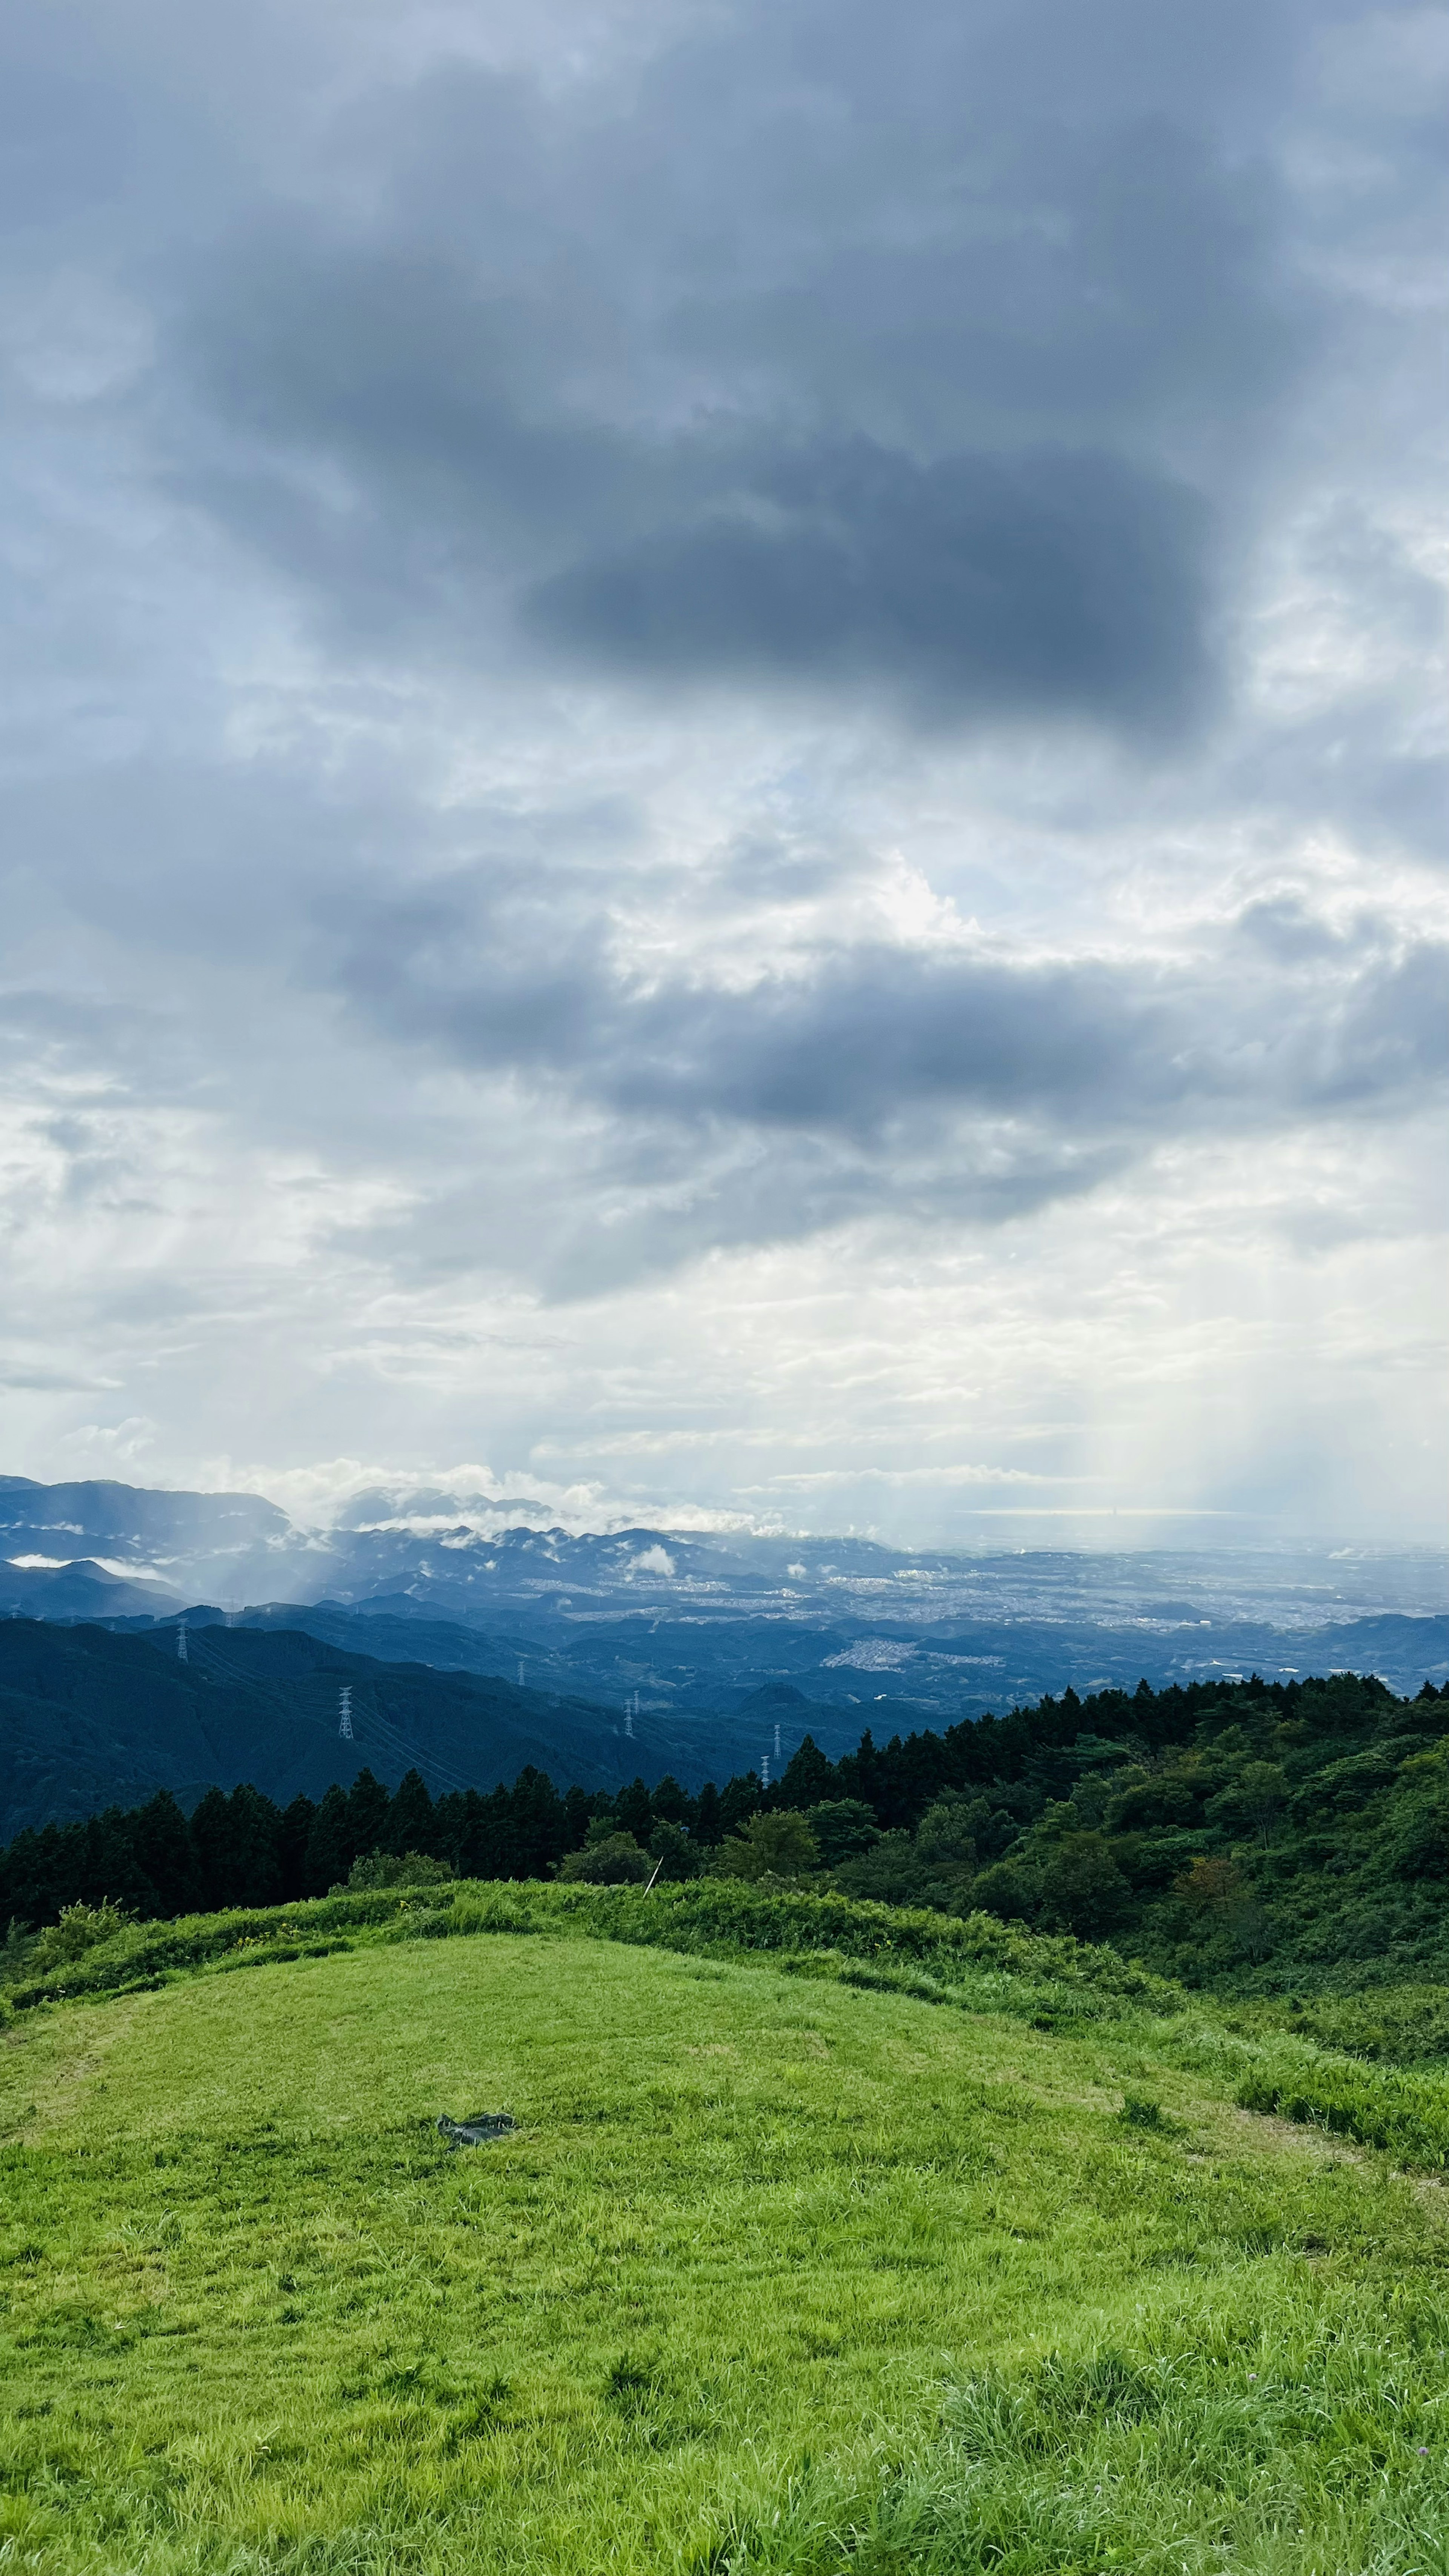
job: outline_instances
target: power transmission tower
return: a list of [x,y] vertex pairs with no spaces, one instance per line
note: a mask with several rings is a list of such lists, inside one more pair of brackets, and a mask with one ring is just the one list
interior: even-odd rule
[[781,1725],[777,1722],[774,1728],[774,1755],[777,1761],[781,1758],[782,1749],[781,1738]]
[[525,1675],[525,1662],[521,1657],[518,1661],[518,1687],[524,1687]]
[[351,1707],[352,1692],[351,1686],[345,1685],[339,1689],[339,1737],[348,1741],[354,1741]]
[[770,1757],[768,1753],[761,1757],[760,1770],[762,1788],[768,1789],[770,1782]]
[[189,1659],[187,1633],[184,1621],[177,1627],[177,1659],[185,1664]]
[[631,1699],[624,1703],[625,1731],[626,1739],[633,1739],[633,1708]]

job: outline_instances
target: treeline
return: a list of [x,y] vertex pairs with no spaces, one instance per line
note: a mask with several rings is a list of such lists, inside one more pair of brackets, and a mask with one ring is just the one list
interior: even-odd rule
[[375,1853],[425,1855],[465,1877],[508,1879],[548,1877],[567,1854],[583,1847],[596,1820],[647,1844],[658,1823],[669,1822],[702,1846],[718,1842],[761,1801],[756,1776],[690,1797],[669,1778],[650,1791],[640,1779],[613,1796],[573,1788],[561,1796],[545,1773],[527,1766],[512,1787],[432,1797],[418,1770],[411,1770],[392,1794],[365,1768],[347,1791],[334,1783],[319,1802],[300,1795],[284,1809],[250,1785],[207,1791],[188,1819],[169,1791],[132,1810],[113,1808],[82,1822],[23,1831],[0,1856],[0,1918],[39,1929],[75,1902],[116,1904],[144,1918],[293,1901],[322,1894],[347,1879],[354,1862]]
[[768,1790],[752,1772],[689,1796],[673,1779],[608,1793],[560,1792],[541,1770],[524,1769],[512,1787],[433,1797],[415,1770],[391,1793],[369,1773],[282,1809],[251,1787],[209,1791],[188,1819],[168,1794],[76,1824],[22,1833],[0,1857],[0,1920],[41,1928],[72,1903],[116,1903],[145,1918],[323,1895],[373,1854],[421,1854],[463,1877],[639,1876],[643,1855],[658,1857],[665,1877],[747,1864],[742,1833],[758,1864],[790,1875],[821,1874],[853,1894],[962,1912],[982,1908],[1041,1929],[1119,1940],[1174,1974],[1214,1973],[1279,1955],[1364,1955],[1443,1940],[1445,1880],[1449,1880],[1449,1685],[1402,1702],[1377,1678],[1341,1674],[1322,1679],[1189,1685],[1049,1697],[1032,1707],[876,1744],[870,1733],[836,1763],[807,1738]]

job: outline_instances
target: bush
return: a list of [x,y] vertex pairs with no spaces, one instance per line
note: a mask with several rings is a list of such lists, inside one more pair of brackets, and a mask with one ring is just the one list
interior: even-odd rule
[[1030,1922],[1034,1917],[1039,1897],[1038,1883],[1028,1871],[1011,1861],[1001,1861],[982,1872],[975,1881],[972,1890],[972,1901],[979,1908],[1005,1921]]
[[768,1875],[785,1879],[798,1877],[817,1867],[820,1855],[816,1839],[804,1817],[790,1809],[755,1815],[720,1847],[711,1865],[714,1876],[752,1881]]
[[880,1836],[870,1850],[843,1864],[834,1874],[835,1885],[861,1900],[900,1905],[923,1905],[931,1902],[934,1888],[933,1874],[919,1854],[914,1838],[899,1828]]
[[601,1885],[641,1884],[650,1878],[655,1864],[630,1833],[616,1831],[590,1842],[584,1849],[568,1854],[559,1865],[557,1876],[562,1881]]
[[127,1912],[106,1900],[94,1908],[79,1901],[63,1909],[57,1923],[40,1934],[25,1959],[27,1972],[39,1975],[75,1962],[89,1950],[117,1934],[131,1919]]
[[398,1855],[376,1850],[354,1862],[345,1883],[348,1890],[370,1890],[406,1886],[436,1885],[450,1881],[454,1875],[445,1863],[414,1851]]

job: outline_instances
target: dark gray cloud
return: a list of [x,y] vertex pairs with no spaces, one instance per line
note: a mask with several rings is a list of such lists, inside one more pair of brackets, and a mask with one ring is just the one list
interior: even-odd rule
[[1200,705],[1206,692],[1204,512],[1189,492],[1098,454],[953,455],[926,466],[864,443],[842,451],[777,456],[695,522],[656,531],[629,549],[579,564],[533,593],[530,624],[549,639],[662,681],[695,676],[872,683],[942,721],[979,711],[1082,715],[1166,730]]
[[[797,3],[781,12],[745,7],[665,45],[640,78],[558,88],[455,64],[333,135],[328,191],[196,266],[174,349],[225,442],[189,446],[186,486],[308,584],[334,626],[479,651],[508,629],[628,681],[865,687],[936,723],[1010,711],[1170,733],[1212,706],[1219,581],[1240,540],[1214,520],[1241,492],[1320,335],[1320,297],[1293,267],[1284,192],[1264,144],[1294,60],[1294,11],[1233,12],[1236,46],[1124,1],[1092,46],[1059,0],[953,18],[922,0],[885,22],[863,10],[824,13]],[[366,217],[339,221],[366,162]]]
[[[1084,1141],[1138,1152],[1176,1134],[1288,1125],[1308,1114],[1345,1111],[1384,1116],[1421,1099],[1449,1075],[1449,948],[1427,941],[1403,951],[1372,922],[1340,935],[1292,898],[1250,906],[1222,953],[1169,965],[1091,960],[1012,962],[958,952],[856,947],[819,958],[810,972],[762,978],[743,991],[678,979],[646,986],[609,968],[596,921],[578,920],[572,942],[529,940],[516,913],[505,936],[495,932],[486,895],[472,914],[453,897],[404,910],[386,905],[347,942],[338,977],[356,1007],[389,1032],[475,1065],[512,1068],[631,1117],[840,1138],[880,1155],[937,1152],[943,1190],[952,1185],[938,1121],[964,1115],[1044,1126],[1075,1152]],[[1301,970],[1291,982],[1271,969],[1286,962]]]

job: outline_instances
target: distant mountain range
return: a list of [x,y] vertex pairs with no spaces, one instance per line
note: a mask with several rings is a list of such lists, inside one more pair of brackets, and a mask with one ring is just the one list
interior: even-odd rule
[[[106,1481],[51,1485],[0,1477],[0,1643],[10,1622],[103,1627],[141,1661],[76,1643],[90,1696],[48,1695],[75,1712],[68,1738],[6,1682],[0,1778],[10,1815],[73,1814],[161,1783],[181,1790],[246,1777],[280,1795],[290,1760],[322,1763],[321,1787],[360,1760],[392,1779],[384,1743],[307,1734],[285,1749],[291,1691],[346,1680],[436,1788],[454,1768],[482,1787],[529,1760],[588,1787],[672,1771],[688,1786],[787,1757],[807,1730],[836,1755],[870,1725],[878,1734],[937,1726],[1072,1687],[1349,1669],[1376,1672],[1401,1693],[1449,1676],[1449,1589],[1442,1555],[1218,1551],[964,1555],[894,1550],[867,1540],[681,1534],[645,1527],[595,1534],[510,1520],[487,1496],[381,1491],[355,1497],[325,1531],[302,1530],[261,1496],[154,1491]],[[157,1737],[120,1716],[133,1670],[154,1691],[163,1666],[171,1715]],[[430,1688],[439,1692],[436,1742],[424,1710]],[[190,1660],[178,1667],[175,1630],[185,1624]]]

